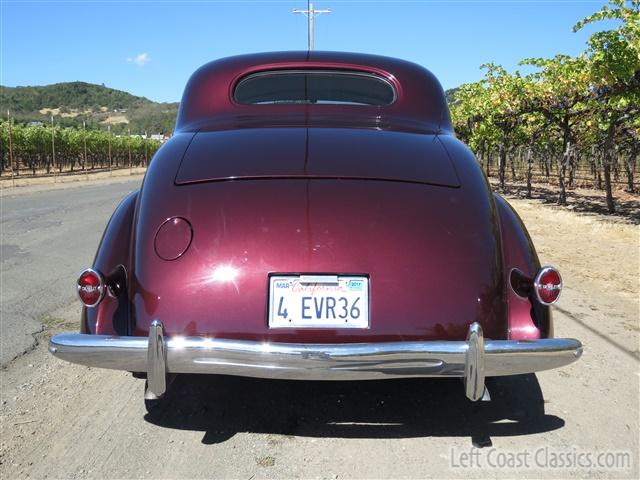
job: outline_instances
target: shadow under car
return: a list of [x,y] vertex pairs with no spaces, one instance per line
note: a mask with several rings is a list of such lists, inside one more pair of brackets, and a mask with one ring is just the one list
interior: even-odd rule
[[424,378],[380,381],[334,382],[270,380],[216,375],[178,375],[160,405],[145,416],[146,421],[161,427],[204,432],[202,442],[206,444],[220,443],[232,437],[238,432],[249,432],[325,438],[407,438],[453,436],[470,437],[475,446],[490,446],[492,437],[525,435],[555,430],[564,426],[564,420],[556,416],[545,414],[542,392],[535,374],[488,378],[486,383],[492,399],[488,402],[471,402],[465,398],[462,382],[458,379],[434,379]]

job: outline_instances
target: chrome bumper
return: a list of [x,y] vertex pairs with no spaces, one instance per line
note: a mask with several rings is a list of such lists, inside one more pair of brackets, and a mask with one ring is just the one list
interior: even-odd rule
[[268,343],[199,337],[164,337],[162,323],[156,320],[152,324],[148,338],[66,333],[56,335],[50,340],[49,351],[60,359],[88,366],[147,373],[149,390],[160,397],[166,390],[166,377],[168,373],[197,373],[222,374],[277,379],[318,380],[356,380],[419,377],[460,377],[465,380],[466,396],[475,401],[483,396],[485,377],[528,373],[560,367],[577,360],[582,352],[582,344],[574,339],[544,339],[532,341],[484,340],[480,325],[474,322],[470,327],[466,341],[443,341],[325,344]]

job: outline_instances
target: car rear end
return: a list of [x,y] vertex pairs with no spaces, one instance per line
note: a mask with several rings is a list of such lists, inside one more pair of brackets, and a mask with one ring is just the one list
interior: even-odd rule
[[[174,373],[217,373],[271,378],[343,380],[424,376],[457,376],[465,379],[467,396],[475,401],[482,396],[486,375],[505,375],[553,368],[574,361],[582,352],[580,343],[571,339],[548,339],[540,325],[533,341],[513,340],[510,331],[511,272],[507,272],[500,214],[486,181],[472,156],[453,138],[442,89],[431,74],[410,63],[375,58],[316,53],[303,59],[275,56],[269,66],[255,67],[253,58],[238,57],[200,70],[191,79],[178,117],[178,134],[161,149],[152,162],[135,205],[124,276],[103,275],[98,260],[94,275],[85,276],[80,291],[94,304],[88,307],[83,334],[54,336],[49,350],[62,358],[90,365],[147,372],[150,392],[158,397],[165,392],[167,375]],[[520,286],[552,295],[561,280],[548,273],[539,286],[524,274]],[[128,324],[118,331],[108,317],[126,311]],[[115,278],[125,287],[113,295]],[[541,306],[551,296],[535,299]]]

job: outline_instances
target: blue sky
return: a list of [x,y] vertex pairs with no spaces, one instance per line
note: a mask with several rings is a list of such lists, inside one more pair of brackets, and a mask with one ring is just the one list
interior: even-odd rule
[[[178,101],[189,75],[201,65],[213,59],[236,54],[264,51],[307,49],[307,23],[303,16],[291,14],[291,9],[306,7],[306,1],[217,1],[213,0],[97,1],[66,0],[62,1],[0,0],[1,59],[0,84],[9,86],[46,84],[77,80],[99,83],[159,101]],[[315,49],[363,52],[400,57],[423,65],[435,73],[447,89],[481,78],[480,64],[487,62],[498,63],[511,70],[517,68],[518,61],[527,57],[546,57],[561,53],[574,55],[585,49],[585,42],[594,27],[575,33],[570,30],[575,22],[600,8],[606,0],[426,0],[403,1],[315,0],[315,8],[330,8],[333,13],[316,18]]]

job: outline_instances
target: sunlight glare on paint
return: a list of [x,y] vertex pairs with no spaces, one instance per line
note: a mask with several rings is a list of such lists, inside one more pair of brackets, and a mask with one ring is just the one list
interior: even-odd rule
[[239,270],[237,268],[227,265],[221,265],[214,270],[209,278],[209,282],[228,283],[234,283],[239,274]]

